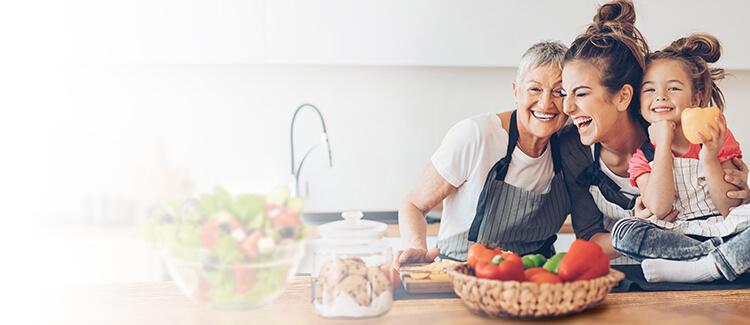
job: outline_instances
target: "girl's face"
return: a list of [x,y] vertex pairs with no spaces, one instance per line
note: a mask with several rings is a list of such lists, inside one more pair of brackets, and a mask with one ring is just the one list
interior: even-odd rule
[[527,131],[536,137],[545,138],[551,136],[562,128],[568,117],[562,112],[562,82],[561,71],[558,67],[548,66],[541,66],[530,70],[525,73],[519,83],[514,82],[513,87],[516,104],[519,127]]
[[649,63],[644,75],[644,79],[642,84],[640,102],[641,114],[650,123],[661,120],[669,120],[674,122],[679,125],[682,111],[687,107],[695,106],[699,104],[698,97],[693,94],[691,80],[683,64],[677,60],[667,59],[659,59]]
[[571,117],[579,132],[581,141],[585,145],[590,145],[599,142],[617,132],[617,124],[620,114],[627,113],[627,106],[629,99],[623,104],[622,100],[613,100],[617,95],[613,96],[601,82],[600,72],[596,66],[588,62],[575,60],[565,64],[563,71],[563,87],[565,92],[564,107],[565,113]]

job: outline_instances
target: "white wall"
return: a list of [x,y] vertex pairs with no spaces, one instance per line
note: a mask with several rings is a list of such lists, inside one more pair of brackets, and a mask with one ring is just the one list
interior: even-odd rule
[[[44,0],[40,1],[6,1],[0,5],[0,30],[13,32],[3,34],[4,45],[10,44],[0,54],[0,58],[86,63],[250,63],[338,64],[514,67],[519,54],[537,40],[550,38],[570,42],[589,23],[600,0],[571,0],[567,1],[481,0],[244,0]],[[733,69],[749,69],[750,44],[746,41],[748,2],[740,0],[714,0],[710,2],[697,0],[636,0],[637,24],[654,46],[663,46],[678,36],[697,31],[715,33],[728,49],[724,65]]]
[[[132,215],[142,216],[148,203],[191,190],[202,191],[220,183],[236,191],[264,191],[289,179],[288,129],[292,111],[303,102],[315,103],[327,117],[335,167],[327,170],[322,151],[312,157],[304,173],[310,184],[309,210],[396,209],[403,194],[411,187],[447,129],[458,120],[481,112],[506,110],[512,107],[510,87],[516,61],[525,47],[538,40],[550,38],[570,41],[589,22],[598,1],[335,1],[331,0],[299,1],[229,0],[215,1],[47,1],[42,4],[22,2],[2,3],[0,29],[6,31],[0,58],[0,106],[5,114],[0,120],[0,142],[6,153],[0,164],[0,175],[7,214],[51,218],[65,222],[111,223],[124,222]],[[695,31],[713,32],[724,41],[726,54],[719,64],[732,67],[735,76],[724,82],[730,125],[747,151],[750,134],[742,124],[750,115],[743,107],[750,104],[749,48],[744,34],[746,2],[725,0],[712,3],[669,1],[637,1],[638,24],[656,49],[679,35]],[[299,154],[318,137],[316,117],[306,111],[299,122]]]
[[[310,210],[373,209],[396,209],[401,197],[414,183],[447,129],[458,120],[478,113],[511,109],[513,105],[510,86],[515,70],[503,68],[208,65],[123,65],[117,66],[78,67],[46,72],[49,90],[42,96],[30,96],[22,103],[26,107],[13,116],[24,116],[29,123],[9,126],[28,136],[20,146],[24,150],[21,169],[34,183],[34,198],[43,198],[44,205],[32,204],[27,208],[50,217],[75,218],[92,198],[111,197],[127,199],[174,188],[160,183],[176,181],[154,173],[164,172],[155,157],[159,145],[165,148],[167,165],[166,170],[190,178],[194,189],[204,190],[221,183],[235,190],[264,191],[289,179],[289,123],[293,110],[301,103],[310,102],[318,106],[326,117],[335,165],[329,170],[322,150],[312,155],[303,174],[309,181],[311,194],[307,206]],[[727,97],[729,122],[746,152],[750,152],[750,130],[743,125],[750,115],[743,107],[750,105],[750,72],[735,71],[723,85]],[[318,139],[319,129],[316,115],[305,111],[298,119],[298,154]]]

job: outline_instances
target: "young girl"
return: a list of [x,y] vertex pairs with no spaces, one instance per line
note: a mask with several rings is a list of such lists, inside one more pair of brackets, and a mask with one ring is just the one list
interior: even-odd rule
[[[709,126],[710,139],[698,134],[703,145],[691,144],[682,132],[681,115],[686,107],[724,106],[723,94],[715,82],[724,77],[724,70],[709,68],[708,63],[716,62],[720,55],[719,42],[714,36],[703,34],[695,34],[676,41],[666,48],[648,55],[640,99],[642,116],[651,124],[648,130],[650,141],[637,150],[630,161],[629,172],[631,183],[639,188],[643,203],[654,215],[645,220],[623,219],[613,228],[613,244],[617,250],[631,257],[644,261],[642,265],[647,281],[709,282],[722,276],[714,259],[704,258],[698,266],[685,271],[684,264],[669,262],[696,259],[709,254],[729,236],[742,232],[750,226],[750,206],[740,206],[738,200],[727,198],[725,192],[736,189],[732,184],[724,182],[724,169],[733,169],[732,158],[742,156],[739,144],[727,128],[725,119],[721,116],[715,120],[718,127]],[[646,242],[644,235],[649,228],[663,230],[653,232]]]

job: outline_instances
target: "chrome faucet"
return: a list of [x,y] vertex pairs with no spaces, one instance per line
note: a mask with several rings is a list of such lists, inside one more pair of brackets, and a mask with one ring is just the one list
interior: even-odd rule
[[[310,154],[312,152],[319,147],[325,145],[328,157],[328,161],[329,167],[332,167],[332,155],[326,127],[324,119],[319,109],[311,104],[303,104],[296,109],[292,117],[290,131],[291,153],[291,172],[294,179],[294,186],[292,196],[297,197],[297,196],[307,196],[307,190],[305,195],[300,195],[299,177],[304,163]],[[306,107],[314,110],[319,116],[322,127],[321,142],[308,149],[300,161],[298,166],[295,166],[294,134],[294,127],[296,118],[299,112]]]

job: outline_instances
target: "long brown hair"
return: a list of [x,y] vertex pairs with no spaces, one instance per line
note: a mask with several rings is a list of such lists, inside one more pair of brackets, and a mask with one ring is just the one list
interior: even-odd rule
[[640,32],[635,26],[636,15],[633,2],[625,0],[616,0],[600,6],[592,22],[583,34],[578,35],[566,53],[564,62],[579,60],[589,62],[595,65],[600,73],[602,83],[612,94],[620,90],[626,84],[633,86],[633,97],[628,107],[629,113],[638,121],[645,122],[640,114],[639,105],[640,86],[646,65],[646,57],[649,51],[646,41]]
[[717,38],[709,34],[697,33],[678,39],[665,48],[648,55],[647,59],[647,63],[661,59],[672,59],[682,63],[691,79],[692,82],[693,94],[701,93],[699,105],[703,107],[712,105],[718,107],[723,110],[725,103],[723,92],[719,88],[716,82],[722,79],[726,76],[724,69],[710,67],[708,63],[714,63],[718,61],[721,55],[721,46]]

